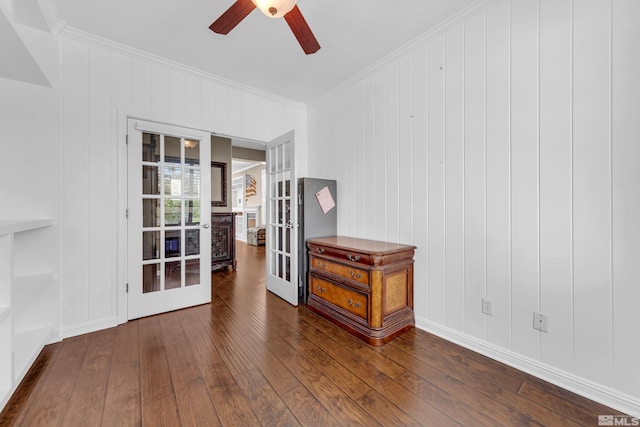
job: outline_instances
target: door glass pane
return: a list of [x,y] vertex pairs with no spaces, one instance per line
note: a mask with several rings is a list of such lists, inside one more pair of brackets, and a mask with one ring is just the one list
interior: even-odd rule
[[277,170],[279,171],[283,170],[284,164],[283,153],[284,151],[282,146],[278,146],[276,151],[277,165]]
[[181,142],[180,138],[169,136],[165,136],[164,140],[165,142],[165,163],[181,163]]
[[160,136],[155,134],[143,133],[142,136],[142,160],[145,162],[160,162]]
[[171,258],[180,257],[182,252],[181,249],[181,240],[180,236],[181,232],[180,230],[165,231],[165,258]]
[[143,293],[155,292],[160,290],[160,263],[154,264],[148,264],[142,266],[143,276],[142,283]]
[[198,259],[191,260],[185,261],[186,268],[185,271],[185,286],[189,286],[196,285],[200,283],[200,260]]
[[291,167],[291,144],[286,142],[283,146],[284,167],[284,169],[289,170]]
[[285,252],[288,254],[292,253],[291,252],[290,244],[291,240],[291,231],[288,227],[286,228],[285,229]]
[[143,199],[143,227],[160,227],[160,199]]
[[165,199],[165,225],[170,226],[179,226],[181,223],[181,211],[182,201],[179,199]]
[[160,232],[156,231],[143,231],[143,260],[160,259]]
[[200,251],[200,229],[195,229],[193,230],[185,230],[185,256],[199,255]]
[[286,256],[285,259],[285,280],[289,282],[291,279],[291,274],[290,270],[291,266],[291,258],[288,256]]
[[164,166],[164,191],[165,195],[172,196],[177,196],[179,197],[182,193],[182,168],[178,166]]
[[270,153],[271,159],[270,157],[271,168],[271,172],[275,172],[277,169],[277,156],[278,152],[277,147],[274,147],[270,149]]
[[291,220],[290,203],[290,199],[285,199],[284,202],[284,215],[285,219],[284,220],[284,224],[287,225],[289,224]]
[[199,197],[200,195],[201,179],[200,168],[187,168],[185,171],[183,186],[183,192],[185,196],[190,197]]
[[142,193],[146,195],[156,195],[160,194],[160,189],[159,182],[160,184],[159,168],[155,166],[142,165]]
[[184,140],[185,152],[185,164],[190,165],[194,165],[196,166],[200,164],[199,156],[200,152],[199,141],[186,139]]
[[201,219],[201,215],[200,200],[199,199],[195,200],[185,200],[185,221],[186,225],[196,225],[200,224]]
[[165,262],[165,290],[172,289],[180,288],[182,283],[181,272],[181,261],[175,261],[171,262]]

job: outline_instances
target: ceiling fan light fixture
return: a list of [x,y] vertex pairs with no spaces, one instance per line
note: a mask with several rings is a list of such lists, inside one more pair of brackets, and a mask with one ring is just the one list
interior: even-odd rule
[[256,7],[257,7],[267,16],[273,18],[278,18],[282,17],[292,10],[296,4],[297,0],[252,0]]
[[186,139],[184,141],[184,146],[187,148],[194,148],[198,146],[199,141],[198,141]]

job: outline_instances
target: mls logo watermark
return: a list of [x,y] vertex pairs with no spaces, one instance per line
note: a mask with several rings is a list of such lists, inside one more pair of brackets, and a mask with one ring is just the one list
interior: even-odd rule
[[598,415],[598,426],[640,426],[640,418],[637,418],[625,415]]

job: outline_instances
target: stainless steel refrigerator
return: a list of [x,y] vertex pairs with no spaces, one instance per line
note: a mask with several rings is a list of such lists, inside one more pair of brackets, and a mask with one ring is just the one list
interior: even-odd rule
[[311,238],[333,236],[337,235],[337,185],[335,180],[331,180],[311,178],[299,178],[297,183],[298,187],[298,219],[299,223],[298,234],[298,271],[299,303],[306,304],[308,296],[308,258],[306,241]]

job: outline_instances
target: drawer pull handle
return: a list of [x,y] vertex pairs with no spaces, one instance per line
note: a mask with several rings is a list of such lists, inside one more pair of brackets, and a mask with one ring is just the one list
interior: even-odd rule
[[357,308],[361,307],[361,303],[359,302],[355,302],[351,299],[348,300],[349,305],[355,308]]
[[325,253],[325,249],[324,248],[316,247],[316,251],[319,253]]
[[358,272],[358,273],[353,272],[355,271],[350,271],[350,274],[352,278],[356,279],[360,279],[362,276],[362,274]]
[[326,288],[322,288],[318,285],[316,285],[316,290],[320,293],[322,293],[326,292]]
[[359,261],[360,257],[361,256],[355,255],[357,256],[354,256],[350,254],[346,254],[346,257],[351,261]]
[[324,263],[318,262],[317,265],[317,267],[321,269],[325,269],[327,265],[328,264]]

